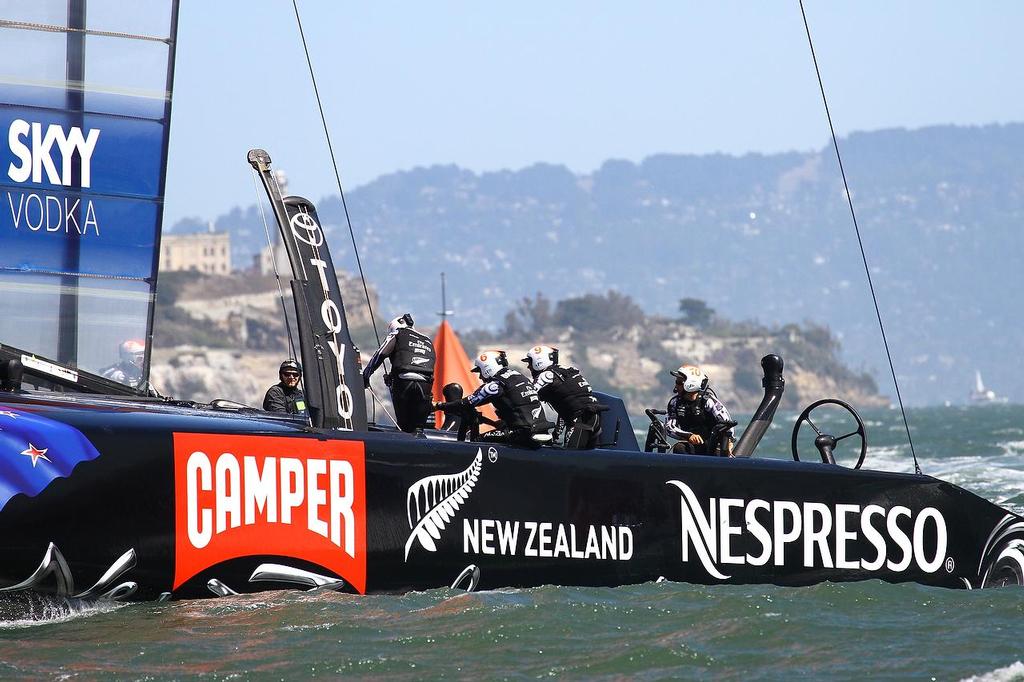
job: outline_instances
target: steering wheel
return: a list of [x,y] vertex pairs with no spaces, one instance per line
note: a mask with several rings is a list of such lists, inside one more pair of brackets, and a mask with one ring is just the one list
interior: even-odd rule
[[[828,398],[811,403],[800,415],[793,427],[791,447],[794,460],[801,461],[798,450],[798,436],[801,427],[805,421],[816,434],[814,443],[824,463],[835,464],[833,452],[839,442],[852,436],[859,435],[861,440],[859,457],[853,469],[860,469],[866,456],[867,446],[865,428],[863,421],[858,413],[850,404],[838,399]],[[857,425],[856,430],[838,437],[825,433],[815,425],[810,416],[814,410],[826,404],[838,405],[852,415]]]

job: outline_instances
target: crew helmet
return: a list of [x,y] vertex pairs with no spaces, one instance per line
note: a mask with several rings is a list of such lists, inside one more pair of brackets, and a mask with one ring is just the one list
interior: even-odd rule
[[526,363],[532,372],[538,373],[546,370],[552,366],[558,364],[558,349],[556,348],[544,345],[538,345],[530,349],[522,360],[522,362]]
[[487,350],[480,354],[474,361],[474,365],[471,371],[479,373],[483,379],[489,379],[506,367],[508,367],[508,362],[505,351],[501,350]]
[[146,347],[144,342],[140,340],[133,339],[123,341],[119,346],[119,356],[121,361],[134,366],[140,369],[143,367]]
[[282,374],[287,371],[293,371],[297,372],[301,378],[302,373],[302,368],[300,363],[293,359],[288,359],[281,363],[279,370],[279,374]]
[[683,391],[689,393],[706,389],[709,382],[708,376],[702,371],[700,367],[693,365],[682,365],[677,369],[670,372],[672,376],[683,381]]
[[389,323],[388,330],[390,334],[404,328],[414,328],[414,322],[410,313],[406,313],[401,316],[396,318]]

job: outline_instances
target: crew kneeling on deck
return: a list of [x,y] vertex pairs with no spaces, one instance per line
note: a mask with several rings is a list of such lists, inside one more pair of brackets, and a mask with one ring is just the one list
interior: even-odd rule
[[471,371],[479,373],[484,383],[470,396],[451,402],[439,402],[434,405],[435,409],[449,412],[468,406],[473,408],[492,403],[500,420],[497,429],[479,435],[479,441],[506,443],[523,447],[536,447],[551,438],[545,432],[552,425],[542,417],[543,412],[536,390],[528,379],[521,373],[509,367],[505,351],[497,350],[488,350],[478,356]]
[[431,409],[431,398],[435,356],[435,352],[430,338],[414,329],[414,322],[411,314],[407,313],[391,321],[388,335],[363,371],[364,386],[369,387],[371,376],[386,358],[391,360],[391,369],[384,379],[385,383],[390,389],[397,425],[402,431],[411,433],[424,426]]
[[559,430],[564,429],[564,448],[572,450],[594,449],[597,445],[601,430],[600,412],[606,411],[607,407],[598,402],[589,383],[577,368],[571,366],[561,367],[558,362],[558,348],[540,345],[530,349],[522,361],[527,364],[533,377],[533,385],[540,399],[550,404],[556,411],[560,421]]
[[726,408],[709,387],[709,378],[698,366],[684,365],[670,373],[675,378],[674,395],[668,402],[666,428],[669,435],[679,440],[673,447],[673,452],[679,454],[694,454],[732,456],[733,440],[732,428],[735,424]]

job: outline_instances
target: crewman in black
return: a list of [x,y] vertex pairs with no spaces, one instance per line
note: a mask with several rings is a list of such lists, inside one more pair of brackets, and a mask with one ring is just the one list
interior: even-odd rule
[[482,415],[466,401],[462,400],[464,394],[462,386],[457,383],[450,383],[443,386],[442,393],[445,401],[436,405],[442,405],[445,416],[443,423],[438,429],[444,431],[456,431],[458,441],[470,440],[474,441],[479,440],[481,423],[496,427],[498,423]]
[[733,441],[732,428],[735,424],[725,406],[708,387],[709,379],[698,366],[684,365],[670,373],[676,378],[673,396],[668,403],[666,429],[671,436],[680,440],[673,447],[673,452],[680,454],[694,454],[732,456]]
[[564,448],[573,450],[592,449],[597,445],[601,431],[600,412],[607,409],[598,402],[589,383],[577,368],[571,366],[563,367],[558,364],[558,349],[549,346],[539,345],[530,349],[522,361],[527,363],[533,377],[533,385],[540,399],[552,405],[559,417],[559,431],[564,430]]
[[371,376],[386,358],[391,360],[391,370],[383,379],[390,389],[398,427],[403,431],[411,433],[424,426],[431,409],[431,398],[435,356],[435,352],[430,338],[414,329],[414,322],[411,314],[407,313],[390,322],[388,335],[363,371],[364,386],[369,387]]
[[309,416],[303,392],[298,386],[302,373],[301,365],[295,359],[289,359],[281,363],[279,370],[279,376],[280,382],[270,387],[266,393],[262,408],[267,411]]
[[498,429],[479,435],[480,441],[506,443],[523,447],[537,447],[544,441],[551,440],[545,432],[551,426],[542,416],[543,411],[537,393],[532,384],[524,375],[509,367],[505,351],[489,350],[479,355],[474,361],[473,372],[478,372],[485,383],[469,396],[453,402],[435,404],[436,409],[447,411],[466,406],[476,408],[486,404],[493,404],[499,420]]

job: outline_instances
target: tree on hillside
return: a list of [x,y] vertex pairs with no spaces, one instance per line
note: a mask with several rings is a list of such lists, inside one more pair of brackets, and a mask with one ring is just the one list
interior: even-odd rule
[[520,339],[541,334],[552,322],[552,315],[551,302],[542,293],[538,292],[533,299],[525,297],[518,302],[514,308],[506,313],[504,321],[504,335],[509,338]]
[[628,296],[609,289],[606,295],[588,294],[581,297],[566,299],[558,302],[554,314],[554,322],[559,325],[571,326],[580,331],[600,331],[619,326],[631,326],[643,322],[645,315],[642,309]]
[[704,328],[708,326],[715,317],[715,311],[710,307],[701,299],[687,297],[680,300],[679,305],[679,310],[682,315],[681,321],[686,324],[699,328]]

